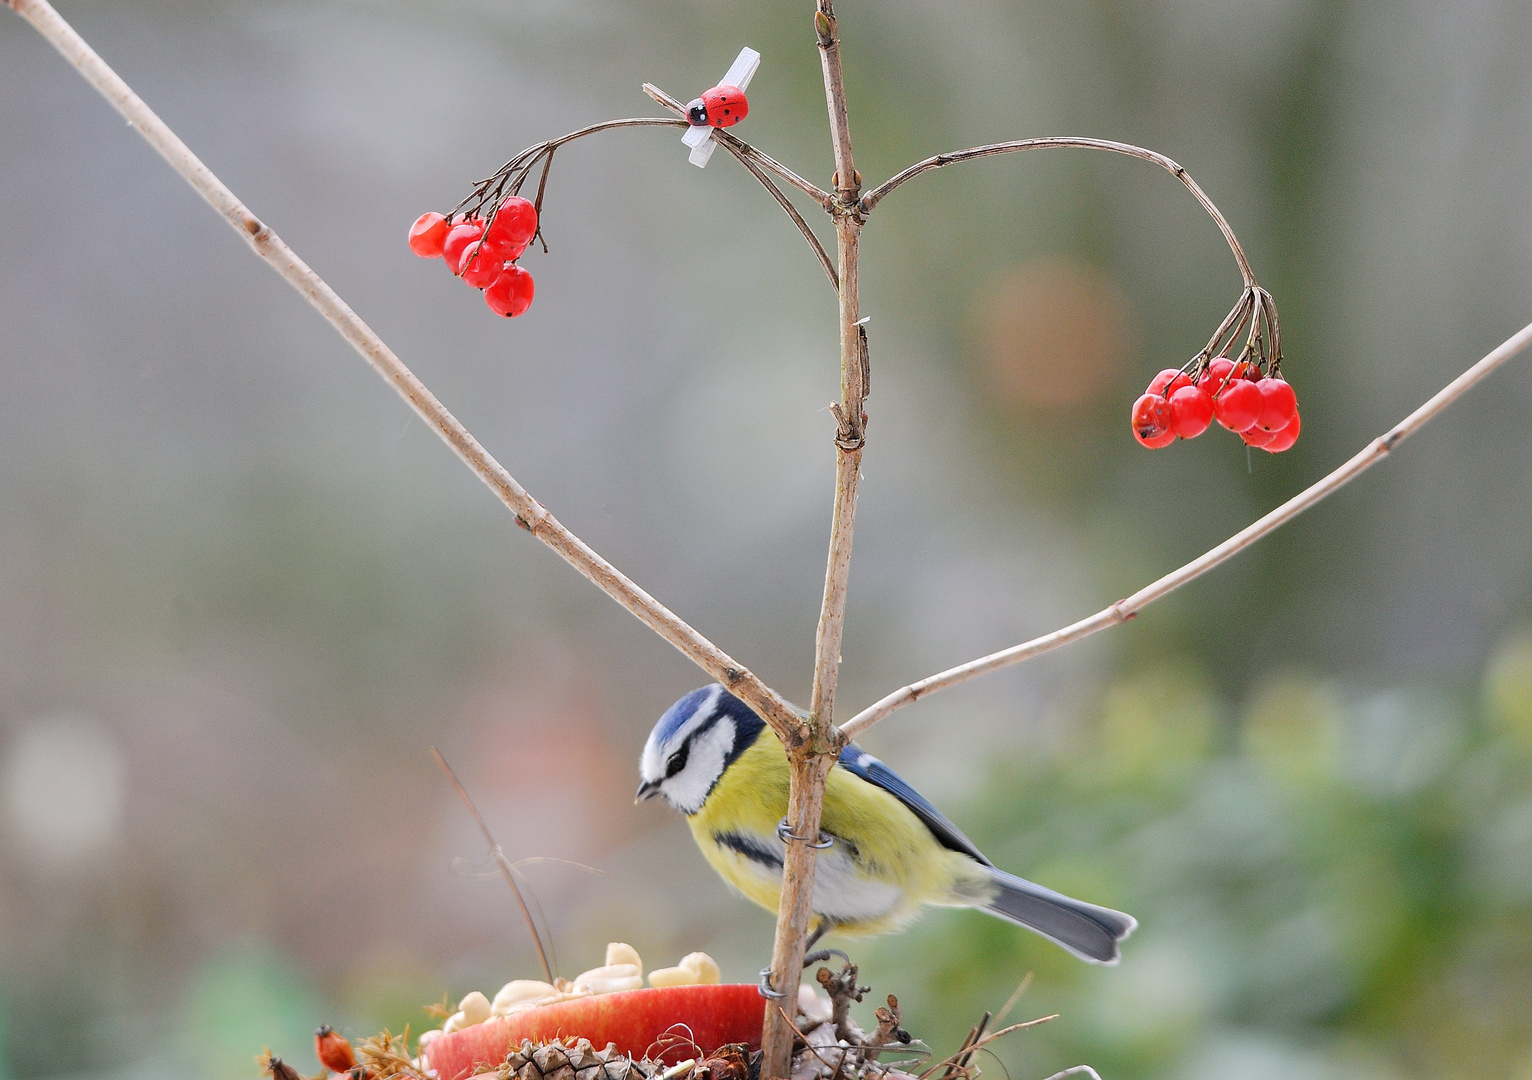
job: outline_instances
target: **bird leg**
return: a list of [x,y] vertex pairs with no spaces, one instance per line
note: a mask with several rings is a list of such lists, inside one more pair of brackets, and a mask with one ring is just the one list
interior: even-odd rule
[[[806,940],[803,967],[807,968],[813,964],[824,962],[832,956],[839,956],[848,966],[851,962],[848,955],[839,949],[823,949],[816,952],[812,951],[814,946],[823,936],[837,925],[834,921],[822,918]],[[775,991],[769,983],[770,968],[762,969],[758,989],[760,996],[772,1000],[784,998],[785,994]]]

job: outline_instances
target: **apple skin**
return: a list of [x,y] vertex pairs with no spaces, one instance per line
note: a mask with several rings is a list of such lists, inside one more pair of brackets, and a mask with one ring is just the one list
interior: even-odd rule
[[[525,1039],[542,1042],[562,1037],[570,1042],[585,1037],[598,1050],[613,1042],[619,1051],[642,1059],[663,1033],[677,1025],[686,1025],[678,1034],[710,1052],[727,1043],[745,1043],[758,1050],[766,1003],[754,984],[715,984],[637,989],[560,1002],[501,1017],[437,1038],[426,1048],[424,1066],[437,1071],[439,1080],[464,1080],[479,1065],[497,1066]],[[659,1056],[670,1064],[692,1055],[673,1049]]]

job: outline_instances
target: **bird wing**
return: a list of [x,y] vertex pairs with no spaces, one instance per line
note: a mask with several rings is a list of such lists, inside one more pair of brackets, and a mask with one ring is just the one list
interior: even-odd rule
[[839,754],[839,765],[859,778],[878,787],[892,795],[911,811],[924,823],[943,846],[970,856],[985,866],[994,866],[969,838],[927,800],[877,758],[853,744],[848,744]]

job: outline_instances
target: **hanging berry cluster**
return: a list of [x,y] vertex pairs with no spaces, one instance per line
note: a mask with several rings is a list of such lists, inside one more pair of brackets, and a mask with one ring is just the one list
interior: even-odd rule
[[[1216,420],[1220,425],[1240,435],[1245,444],[1279,454],[1294,445],[1302,429],[1295,390],[1281,375],[1280,331],[1274,301],[1264,289],[1251,284],[1205,348],[1181,369],[1166,369],[1157,374],[1131,408],[1133,437],[1148,449],[1159,449],[1181,438],[1196,438]],[[1236,358],[1223,354],[1233,349],[1243,333],[1246,339]]]
[[[535,293],[532,275],[518,264],[521,255],[540,234],[541,203],[557,142],[548,142],[526,149],[487,178],[476,183],[473,192],[448,215],[431,212],[421,215],[409,229],[409,246],[418,257],[443,259],[453,274],[472,287],[483,291],[485,302],[498,316],[517,317],[529,309]],[[530,172],[541,162],[542,171],[535,203],[518,195]]]
[[409,231],[409,246],[416,255],[428,258],[442,258],[455,275],[471,286],[483,291],[486,303],[495,313],[509,318],[523,314],[531,304],[534,293],[533,275],[516,263],[537,231],[537,213],[532,203],[515,195],[505,200],[487,221],[482,217],[455,214],[451,219],[431,211],[418,218]]

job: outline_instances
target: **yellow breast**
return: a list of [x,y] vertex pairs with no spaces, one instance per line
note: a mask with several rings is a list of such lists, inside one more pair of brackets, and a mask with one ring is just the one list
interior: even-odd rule
[[[818,856],[813,911],[840,920],[841,931],[854,934],[881,933],[911,920],[922,903],[956,903],[958,881],[971,876],[972,859],[943,847],[919,818],[891,794],[838,767],[831,771],[826,787],[821,829],[836,841]],[[768,729],[724,773],[698,813],[688,819],[695,839],[707,860],[723,878],[754,902],[775,913],[779,904],[782,844],[775,832],[788,806],[788,770],[780,740]]]

